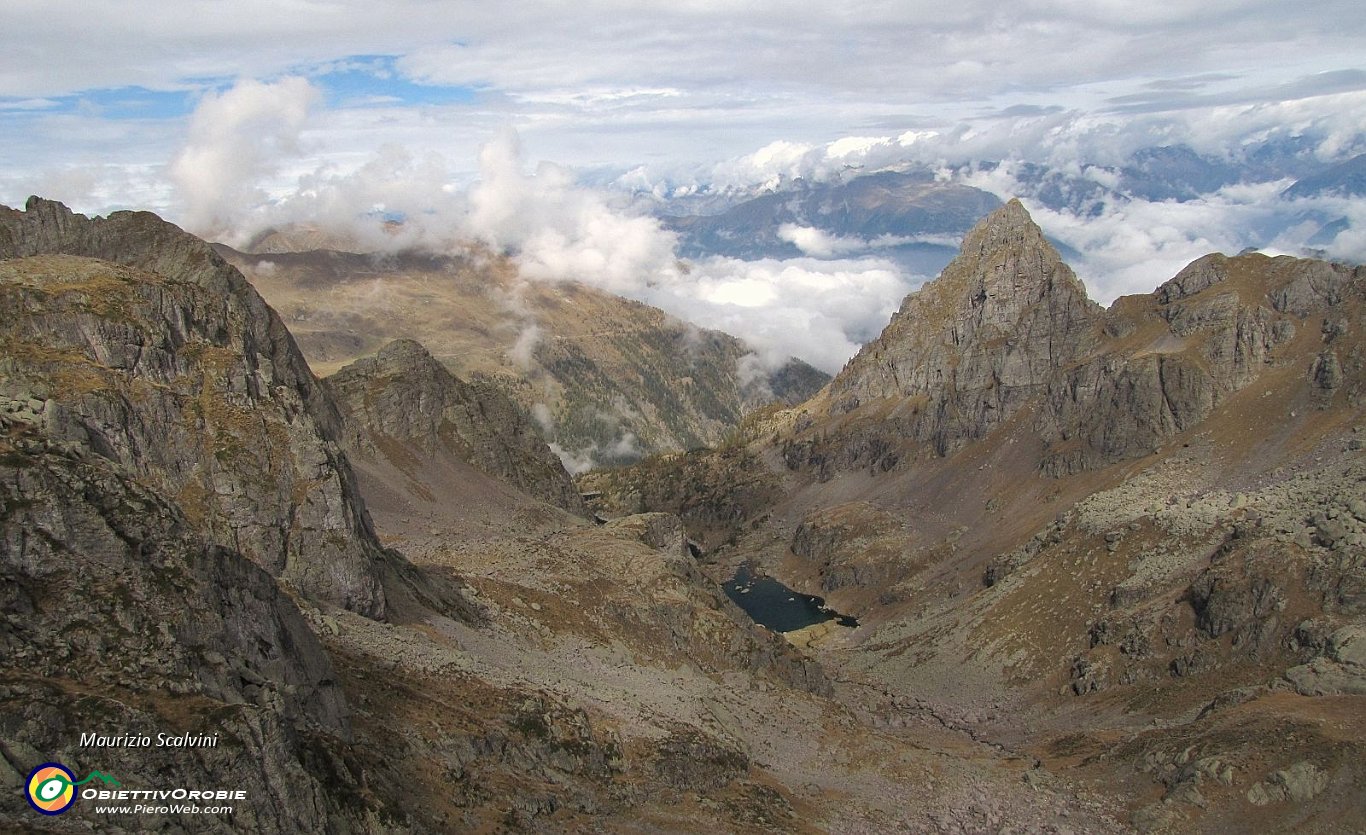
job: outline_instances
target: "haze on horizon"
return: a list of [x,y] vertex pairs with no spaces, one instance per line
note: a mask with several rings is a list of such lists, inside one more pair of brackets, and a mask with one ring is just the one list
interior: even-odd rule
[[[1037,162],[1083,175],[1087,166],[1119,165],[1138,148],[1180,144],[1217,157],[1281,138],[1328,163],[1366,152],[1366,25],[1355,3],[1209,2],[846,3],[832,9],[794,3],[553,4],[278,2],[79,3],[11,4],[0,32],[0,128],[10,139],[0,151],[0,202],[14,206],[36,193],[89,213],[147,207],[203,236],[239,243],[268,225],[297,220],[360,230],[389,215],[407,218],[411,243],[439,246],[456,236],[478,237],[517,253],[529,278],[578,278],[752,340],[774,359],[795,353],[830,371],[879,330],[903,295],[926,278],[859,254],[750,262],[716,257],[680,270],[673,238],[627,199],[736,188],[908,162],[942,167],[981,159]],[[1077,270],[1100,300],[1149,290],[1195,256],[1217,249],[1241,249],[1287,181],[1232,187],[1190,204],[1135,201],[1086,217],[1029,206],[1046,231],[1083,254]],[[1354,221],[1331,255],[1359,260],[1366,254],[1366,210],[1355,199],[1330,208]],[[970,183],[1008,198],[1014,185],[1009,167],[975,174]]]

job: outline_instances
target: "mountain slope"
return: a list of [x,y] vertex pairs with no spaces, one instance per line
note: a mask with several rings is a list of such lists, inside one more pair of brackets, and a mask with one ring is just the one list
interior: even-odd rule
[[363,508],[355,497],[353,476],[337,444],[341,420],[335,405],[316,382],[284,325],[247,282],[202,242],[149,214],[127,212],[90,220],[59,205],[34,198],[23,212],[0,209],[0,254],[5,308],[15,312],[0,323],[0,335],[9,363],[2,387],[8,397],[40,404],[35,420],[55,438],[84,445],[128,468],[175,500],[220,542],[227,543],[306,593],[376,617],[384,613],[379,552]]
[[[860,689],[833,683],[809,656],[748,620],[692,561],[677,517],[641,514],[598,525],[536,500],[498,476],[538,486],[545,457],[511,417],[500,427],[475,422],[474,412],[501,420],[499,402],[447,378],[415,344],[402,342],[341,376],[344,404],[311,375],[275,314],[206,245],[147,214],[84,219],[55,204],[31,201],[28,212],[0,211],[0,287],[8,312],[0,324],[0,679],[0,777],[16,790],[33,767],[57,760],[86,775],[98,770],[135,792],[199,788],[243,791],[230,810],[109,813],[84,797],[59,819],[41,819],[18,790],[0,793],[0,829],[13,830],[344,832],[526,831],[951,831],[1000,825],[1040,829],[1068,820],[1095,832],[1115,831],[1107,804],[1063,781],[1023,782],[1028,763],[943,727],[865,700]],[[216,746],[81,745],[86,734],[218,734]],[[383,598],[347,596],[356,578],[373,580]],[[334,511],[335,528],[314,528],[319,503]],[[933,786],[935,791],[904,795],[906,784]]]
[[524,412],[500,391],[489,386],[473,386],[453,376],[419,344],[410,340],[397,340],[372,357],[361,358],[325,380],[346,413],[352,429],[348,449],[353,461],[388,458],[391,465],[404,469],[455,457],[538,499],[582,516],[585,512],[582,500],[570,477],[531,424]]
[[[240,554],[205,538],[177,507],[86,447],[56,444],[23,418],[0,414],[0,606],[7,618],[0,630],[5,685],[0,700],[0,771],[14,790],[5,792],[0,818],[11,831],[37,829],[39,816],[26,808],[18,787],[31,766],[54,759],[76,769],[104,771],[131,787],[165,786],[168,774],[180,785],[245,790],[250,802],[237,803],[236,825],[264,832],[324,832],[327,819],[345,820],[347,794],[358,790],[354,783],[340,790],[307,764],[331,761],[345,773],[344,752],[352,737],[351,715],[331,661],[296,605],[266,572]],[[158,733],[213,738],[218,744],[187,757],[183,749],[80,746],[80,734],[155,738]],[[194,817],[163,814],[147,817],[121,815],[100,822],[109,831],[135,831],[158,825],[203,828]]]
[[501,388],[533,415],[566,462],[577,468],[634,459],[647,452],[693,448],[717,443],[749,411],[776,398],[791,403],[806,398],[829,378],[796,359],[772,375],[751,378],[741,373],[741,360],[752,351],[734,337],[692,327],[653,308],[577,284],[530,282],[520,277],[512,261],[477,249],[460,256],[431,256],[413,253],[368,256],[331,252],[244,254],[219,246],[218,251],[243,272],[289,323],[314,369],[324,376],[400,337],[417,340],[456,375],[472,383],[484,378]]

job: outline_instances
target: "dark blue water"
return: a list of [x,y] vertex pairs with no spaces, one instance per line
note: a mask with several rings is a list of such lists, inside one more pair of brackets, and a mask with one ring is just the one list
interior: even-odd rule
[[857,619],[827,609],[821,597],[798,593],[769,577],[755,577],[747,564],[741,564],[734,576],[722,584],[726,595],[758,623],[776,632],[787,632],[835,619],[843,626],[854,627],[858,625]]

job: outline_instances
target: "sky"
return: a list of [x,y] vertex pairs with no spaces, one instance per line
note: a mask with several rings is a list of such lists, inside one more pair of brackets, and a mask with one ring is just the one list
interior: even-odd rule
[[[516,253],[529,280],[580,279],[749,338],[771,361],[792,352],[832,371],[881,327],[904,294],[924,280],[876,258],[837,253],[786,261],[677,263],[674,238],[622,197],[625,190],[666,195],[702,188],[742,188],[907,160],[943,166],[975,159],[1027,160],[1063,167],[1118,165],[1138,147],[1180,143],[1217,156],[1274,136],[1299,137],[1325,162],[1366,151],[1366,20],[1356,0],[1253,0],[942,2],[874,0],[826,4],[705,0],[479,3],[424,0],[179,0],[175,2],[64,0],[36,3],[0,2],[0,203],[12,206],[37,193],[89,213],[145,207],[203,236],[238,244],[266,225],[294,220],[373,231],[375,219],[403,217],[412,243],[438,247],[460,237],[478,237]],[[1129,204],[1086,218],[1029,206],[1047,232],[1083,254],[1078,270],[1097,299],[1147,290],[1205,251],[1241,245],[1283,182],[1223,191],[1193,205]],[[1007,198],[1014,187],[1008,165],[971,182]],[[1361,257],[1366,241],[1352,231],[1334,255]]]

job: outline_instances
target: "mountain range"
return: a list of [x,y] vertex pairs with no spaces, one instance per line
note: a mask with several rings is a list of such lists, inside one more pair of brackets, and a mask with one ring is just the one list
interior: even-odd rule
[[1360,800],[1359,734],[1341,732],[1366,690],[1358,650],[1366,588],[1366,517],[1361,316],[1366,269],[1286,257],[1209,255],[1148,294],[1121,298],[1107,309],[1094,303],[1018,201],[1010,201],[967,234],[960,254],[937,279],[909,296],[881,336],[869,344],[811,401],[747,425],[745,447],[645,462],[637,468],[582,476],[599,512],[672,511],[716,547],[708,556],[712,576],[723,579],[742,562],[858,616],[857,630],[833,629],[815,642],[826,670],[880,692],[888,704],[937,711],[945,722],[1126,797],[1128,824],[1141,831],[1337,831],[1366,819]]
[[[1361,196],[1364,154],[1334,161],[1320,159],[1309,144],[1293,139],[1270,140],[1224,154],[1202,153],[1184,144],[1139,147],[1118,164],[1073,160],[1062,166],[1027,160],[983,159],[949,164],[882,160],[814,178],[781,177],[754,188],[690,188],[676,197],[645,201],[666,227],[680,234],[680,254],[692,258],[719,256],[743,259],[809,257],[825,258],[870,255],[891,258],[913,274],[935,275],[954,257],[957,239],[1002,201],[982,187],[984,178],[1003,171],[1014,193],[1047,208],[1087,221],[1134,201],[1188,203],[1207,199],[1226,187],[1291,181],[1281,192],[1279,210],[1254,229],[1240,230],[1249,247],[1262,248],[1307,222],[1316,231],[1304,237],[1308,248],[1326,247],[1352,223],[1338,211],[1298,205],[1296,200]],[[1053,240],[1066,258],[1080,256]]]
[[[781,190],[758,195],[711,215],[665,216],[665,227],[680,233],[679,253],[685,257],[719,255],[750,260],[761,258],[790,258],[806,254],[822,256],[873,251],[891,256],[913,272],[934,272],[951,258],[954,241],[985,214],[1001,204],[995,196],[970,186],[936,181],[933,171],[918,169],[907,171],[881,171],[829,182],[794,181]],[[815,240],[803,240],[802,230],[814,230],[821,235]]]
[[[884,331],[812,396],[732,411],[721,439],[570,478],[539,432],[547,426],[516,392],[539,381],[515,348],[534,324],[538,345],[622,321],[637,345],[678,324],[568,284],[521,288],[511,264],[486,253],[389,261],[335,252],[248,254],[212,246],[145,212],[90,219],[37,197],[0,215],[0,642],[0,773],[14,787],[45,761],[112,775],[128,788],[235,787],[247,795],[228,813],[103,813],[84,800],[49,824],[12,791],[0,797],[6,828],[299,832],[363,831],[1098,832],[1352,831],[1366,821],[1361,714],[1366,692],[1365,268],[1286,256],[1209,254],[1148,293],[1096,305],[1019,201],[1010,200],[974,223],[941,275],[907,297]],[[779,636],[757,626],[722,590],[742,565],[853,616]],[[217,733],[219,746],[195,750],[82,749],[81,733]],[[715,360],[717,386],[733,386],[739,373]],[[629,379],[599,358],[592,378]],[[557,356],[528,351],[547,372]]]

